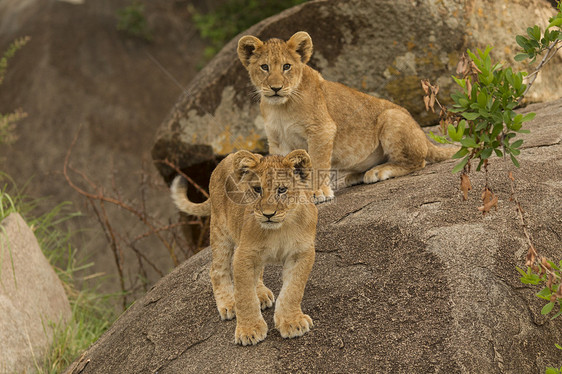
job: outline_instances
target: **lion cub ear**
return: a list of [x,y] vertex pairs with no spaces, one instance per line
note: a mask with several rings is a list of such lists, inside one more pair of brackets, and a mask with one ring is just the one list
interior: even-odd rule
[[287,164],[294,169],[295,174],[299,175],[301,179],[305,180],[305,179],[309,178],[312,165],[311,160],[309,155],[306,151],[302,149],[298,149],[291,152],[284,158],[283,163]]
[[299,31],[292,36],[287,42],[289,48],[296,51],[301,57],[301,61],[305,64],[309,61],[313,51],[313,47],[312,40],[310,36],[307,32],[303,31]]
[[259,164],[263,157],[262,155],[252,153],[246,150],[240,150],[234,154],[233,163],[234,171],[240,176],[246,174],[249,170],[249,169],[253,168]]
[[262,41],[256,37],[248,35],[242,37],[239,41],[237,50],[238,56],[244,67],[248,68],[250,61],[251,56],[255,53],[255,50],[259,47],[263,45]]

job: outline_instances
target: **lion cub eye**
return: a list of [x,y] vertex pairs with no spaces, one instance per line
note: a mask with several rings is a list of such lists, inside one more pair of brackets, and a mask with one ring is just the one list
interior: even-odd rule
[[261,195],[262,191],[262,188],[259,186],[254,186],[252,187],[254,191],[255,193],[256,191],[256,193]]
[[287,187],[278,187],[277,192],[279,195],[283,194],[287,192]]
[[267,72],[268,70],[269,72],[269,66],[266,64],[262,64],[260,67],[262,70]]
[[291,65],[289,64],[284,64],[283,66],[283,70],[286,71],[290,69],[291,67]]

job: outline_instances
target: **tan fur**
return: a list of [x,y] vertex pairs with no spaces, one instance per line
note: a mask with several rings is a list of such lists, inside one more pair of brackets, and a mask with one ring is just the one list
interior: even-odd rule
[[[190,202],[185,195],[186,189],[181,177],[177,176],[171,187],[172,197],[178,208],[189,214],[211,214],[210,235],[212,251],[211,281],[218,310],[222,319],[231,319],[236,315],[237,320],[235,342],[243,345],[256,344],[266,337],[268,329],[260,310],[273,306],[274,294],[262,283],[263,271],[265,263],[283,263],[283,285],[275,305],[274,322],[283,337],[296,337],[308,332],[313,323],[311,318],[302,312],[300,305],[315,256],[314,244],[317,220],[317,209],[313,202],[309,154],[303,150],[294,150],[286,156],[263,156],[245,151],[240,151],[225,158],[212,173],[209,186],[210,198],[205,203],[197,204]],[[261,192],[254,191],[260,186]]]
[[[243,36],[237,45],[239,58],[248,71],[252,82],[261,97],[260,108],[265,120],[265,128],[269,143],[270,153],[283,155],[297,148],[307,149],[311,157],[313,169],[321,170],[331,168],[351,173],[346,177],[346,185],[375,182],[393,177],[401,176],[425,167],[426,160],[431,162],[449,159],[458,149],[436,147],[427,138],[417,123],[405,109],[393,103],[354,90],[341,84],[324,80],[320,73],[306,65],[312,55],[312,40],[307,32],[296,32],[287,42],[274,38],[264,42],[253,36]],[[322,201],[333,198],[333,191],[327,183],[320,183],[315,193],[317,200]]]

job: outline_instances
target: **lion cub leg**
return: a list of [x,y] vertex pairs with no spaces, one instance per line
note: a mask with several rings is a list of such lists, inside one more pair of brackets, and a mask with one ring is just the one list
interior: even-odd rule
[[369,170],[364,174],[363,178],[363,182],[367,184],[385,180],[393,177],[397,177],[405,175],[417,170],[421,169],[425,167],[425,161],[421,161],[423,162],[417,166],[409,165],[405,166],[397,164],[389,163],[382,164],[375,167]]
[[243,246],[239,246],[235,251],[233,263],[234,293],[236,318],[235,343],[243,345],[253,345],[263,340],[267,335],[268,327],[261,313],[260,302],[257,291],[260,275],[263,271],[263,264],[258,263],[259,261],[258,254]]
[[314,248],[312,245],[309,250],[293,255],[286,259],[283,269],[283,285],[278,297],[275,308],[274,319],[276,329],[280,332],[281,336],[285,338],[291,338],[301,336],[308,332],[313,325],[311,317],[303,313],[301,307],[301,303],[308,278],[314,262],[315,254]]
[[391,178],[405,175],[425,167],[425,160],[428,150],[427,142],[425,134],[411,116],[407,112],[397,109],[390,109],[381,113],[378,120],[381,125],[381,131],[379,137],[380,144],[387,159],[387,162],[376,166],[364,173],[363,180],[364,183],[373,183]]
[[231,239],[215,226],[211,224],[211,233],[210,237],[212,252],[212,261],[210,274],[213,291],[218,311],[222,320],[229,320],[235,317],[235,312],[234,289],[231,273],[231,265],[234,248],[234,244]]
[[263,284],[263,273],[264,271],[262,267],[261,272],[257,286],[257,292],[258,298],[260,302],[261,310],[264,310],[273,306],[275,299],[273,292]]

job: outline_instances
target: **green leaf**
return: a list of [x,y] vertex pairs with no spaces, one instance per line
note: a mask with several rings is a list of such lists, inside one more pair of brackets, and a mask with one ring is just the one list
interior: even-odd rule
[[518,148],[523,144],[523,140],[521,139],[520,139],[516,141],[510,146],[513,148]]
[[429,135],[431,139],[435,140],[437,142],[443,144],[449,143],[444,137],[437,135],[430,131]]
[[558,27],[562,25],[562,18],[556,18],[550,22],[547,28],[547,29],[553,27]]
[[[458,142],[460,141],[464,132],[464,126],[462,127],[462,131],[457,131],[453,125],[451,123],[448,127],[448,135],[451,139],[452,140]],[[460,125],[459,123],[459,130],[461,130],[461,128],[462,120]]]
[[521,121],[522,122],[529,121],[535,118],[536,114],[536,113],[533,112],[525,114],[522,118]]
[[452,156],[453,159],[458,159],[463,157],[467,155],[469,152],[467,148],[462,147],[459,151]]
[[466,81],[464,79],[458,78],[454,76],[452,76],[453,80],[460,86],[464,89],[466,89]]
[[522,75],[519,73],[514,75],[514,80],[513,87],[517,90],[519,90],[521,88],[523,79]]
[[547,367],[545,370],[545,374],[558,374],[560,373],[557,368],[551,367]]
[[551,316],[551,320],[556,318],[560,316],[561,314],[562,316],[562,307],[561,310],[558,312],[552,317]]
[[516,270],[524,277],[528,274],[522,269],[516,266]]
[[550,302],[544,306],[541,311],[541,314],[544,315],[545,315],[551,312],[554,306],[554,303],[552,302]]
[[529,45],[533,47],[534,48],[538,48],[536,49],[540,48],[540,45],[538,41],[536,40],[531,39],[530,41],[529,39]]
[[562,350],[562,346],[558,345],[560,344],[555,343],[556,348],[560,349],[561,350]]
[[472,137],[466,137],[460,141],[461,145],[467,148],[477,148],[478,146],[478,145]]
[[516,159],[513,154],[510,154],[510,157],[514,165],[518,168],[520,167],[520,165],[518,161]]
[[480,171],[481,169],[482,164],[483,166],[484,161],[485,160],[481,159],[480,160],[477,166],[476,171]]
[[484,149],[480,155],[480,158],[483,160],[487,159],[491,156],[493,148],[487,148],[485,149]]
[[498,157],[502,157],[503,155],[504,154],[500,151],[502,150],[496,149],[494,149],[494,151]]
[[531,38],[537,41],[539,40],[541,35],[541,31],[539,27],[536,24],[535,26],[531,28],[532,27],[527,28],[527,32]]
[[529,55],[525,53],[521,53],[516,55],[515,55],[514,59],[519,62],[529,58]]
[[463,169],[466,164],[468,163],[469,157],[470,156],[466,156],[463,160],[456,165],[455,166],[452,171],[452,173],[456,173]]
[[552,292],[549,287],[544,287],[541,291],[536,294],[536,296],[542,299],[549,300],[551,300],[550,299]]
[[464,112],[461,114],[465,119],[469,120],[473,120],[477,119],[480,115],[479,113],[471,112]]
[[518,45],[522,47],[523,49],[527,49],[526,48],[528,44],[528,39],[521,35],[517,35],[516,37],[516,41]]
[[478,106],[483,109],[486,108],[487,103],[488,99],[486,93],[483,91],[482,91],[478,93],[477,100]]

